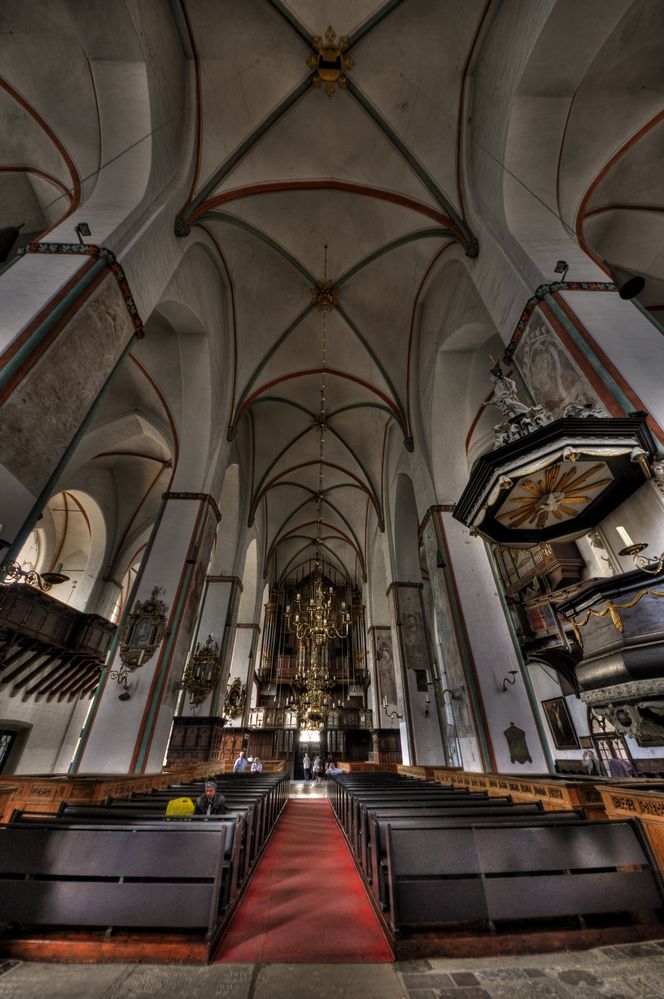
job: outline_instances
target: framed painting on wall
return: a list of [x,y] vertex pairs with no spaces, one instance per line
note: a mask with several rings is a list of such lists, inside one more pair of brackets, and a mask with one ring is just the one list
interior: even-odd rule
[[564,697],[558,697],[541,702],[553,737],[555,747],[560,750],[577,749],[581,747],[576,733]]

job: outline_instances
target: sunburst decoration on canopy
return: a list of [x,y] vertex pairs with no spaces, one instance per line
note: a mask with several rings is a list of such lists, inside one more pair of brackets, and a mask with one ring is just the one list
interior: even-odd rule
[[542,470],[537,477],[531,476],[520,481],[512,491],[503,511],[495,518],[507,527],[516,528],[526,524],[541,529],[547,526],[550,520],[562,521],[574,518],[595,498],[600,490],[614,480],[605,462],[571,464],[567,461]]

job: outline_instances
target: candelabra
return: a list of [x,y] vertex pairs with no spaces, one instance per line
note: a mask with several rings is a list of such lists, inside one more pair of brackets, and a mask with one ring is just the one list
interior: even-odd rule
[[350,614],[346,609],[345,601],[341,602],[340,614],[334,614],[333,597],[334,589],[331,585],[326,595],[324,591],[322,578],[319,574],[314,580],[314,596],[310,597],[308,605],[303,602],[301,593],[296,593],[294,619],[290,604],[286,606],[286,623],[288,628],[295,633],[297,640],[303,642],[308,640],[319,649],[327,641],[333,638],[346,638],[349,630]]
[[653,575],[657,575],[661,573],[664,568],[664,553],[652,558],[641,554],[648,545],[642,542],[629,545],[618,552],[620,557],[632,556],[636,568]]
[[52,586],[68,581],[70,577],[60,572],[51,572],[39,573],[33,569],[26,569],[17,562],[13,561],[0,564],[0,579],[6,584],[14,581],[23,582],[44,591],[50,590]]

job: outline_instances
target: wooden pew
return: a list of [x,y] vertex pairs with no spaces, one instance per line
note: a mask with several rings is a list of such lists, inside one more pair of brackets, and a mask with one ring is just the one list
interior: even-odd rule
[[508,808],[488,811],[464,809],[437,815],[376,814],[370,815],[367,860],[369,867],[368,882],[379,905],[384,909],[388,908],[386,869],[387,865],[387,829],[429,829],[462,827],[482,825],[532,826],[535,820],[538,825],[559,824],[583,820],[582,810],[553,812],[547,812],[543,809],[528,812],[532,804],[526,803]]
[[493,798],[480,794],[456,795],[453,791],[439,795],[424,795],[396,794],[388,796],[361,795],[354,798],[350,811],[350,824],[348,832],[350,842],[355,853],[359,854],[362,838],[367,835],[366,809],[396,806],[460,808],[469,807],[492,809],[512,804],[511,797]]
[[[198,931],[190,946],[210,958],[223,927],[223,887],[226,865],[226,841],[229,823],[208,824],[204,829],[182,825],[65,828],[54,822],[44,826],[0,825],[0,922],[31,927],[78,927],[135,929]],[[2,945],[7,951],[7,936]]]
[[207,824],[213,824],[215,828],[225,828],[224,865],[224,890],[222,898],[224,905],[232,901],[237,894],[248,871],[246,861],[247,857],[245,847],[246,829],[244,815],[231,813],[220,816],[180,817],[176,819],[160,820],[149,814],[139,814],[116,816],[109,813],[108,809],[95,810],[95,806],[79,806],[63,802],[60,815],[56,818],[48,814],[27,810],[15,810],[9,824],[14,827],[76,829],[91,828],[113,830],[124,830],[134,828],[160,830],[186,826],[197,830],[207,828]]
[[[429,807],[395,805],[363,807],[361,813],[358,858],[367,877],[371,879],[373,869],[371,856],[371,825],[376,819],[382,824],[397,822],[401,819],[409,819],[415,828],[421,819],[442,821],[459,819],[460,824],[483,816],[488,821],[502,821],[502,817],[513,818],[539,816],[545,814],[542,806],[535,803],[506,803],[490,804],[486,802],[453,802],[452,804]],[[576,813],[570,813],[575,818],[583,817]],[[383,844],[381,852],[385,853]]]
[[387,874],[390,925],[395,933],[409,927],[421,930],[448,924],[481,924],[490,928],[503,921],[528,921],[660,909],[664,900],[662,884],[638,825],[633,822],[575,822],[544,824],[535,821],[525,825],[468,825],[455,828],[414,829],[386,826]]

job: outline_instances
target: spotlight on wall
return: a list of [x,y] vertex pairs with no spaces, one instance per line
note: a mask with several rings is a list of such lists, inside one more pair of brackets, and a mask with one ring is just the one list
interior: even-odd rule
[[89,237],[91,234],[91,230],[89,224],[85,222],[81,222],[75,225],[75,230],[80,244],[84,245],[83,237]]
[[645,287],[645,280],[642,276],[623,268],[614,265],[607,261],[604,261],[609,270],[612,279],[616,286],[620,297],[625,300],[631,300],[641,293]]
[[517,670],[508,670],[507,675],[503,678],[502,687],[502,692],[508,692],[508,685],[514,685],[516,682]]
[[554,268],[554,273],[561,274],[561,282],[564,282],[566,280],[566,276],[569,269],[569,264],[564,260],[558,260]]
[[20,230],[26,223],[22,223],[16,227],[12,226],[0,228],[0,262],[6,261],[19,235]]
[[430,703],[431,705],[429,694],[427,693],[425,698],[424,715],[426,717],[428,717],[430,712]]

